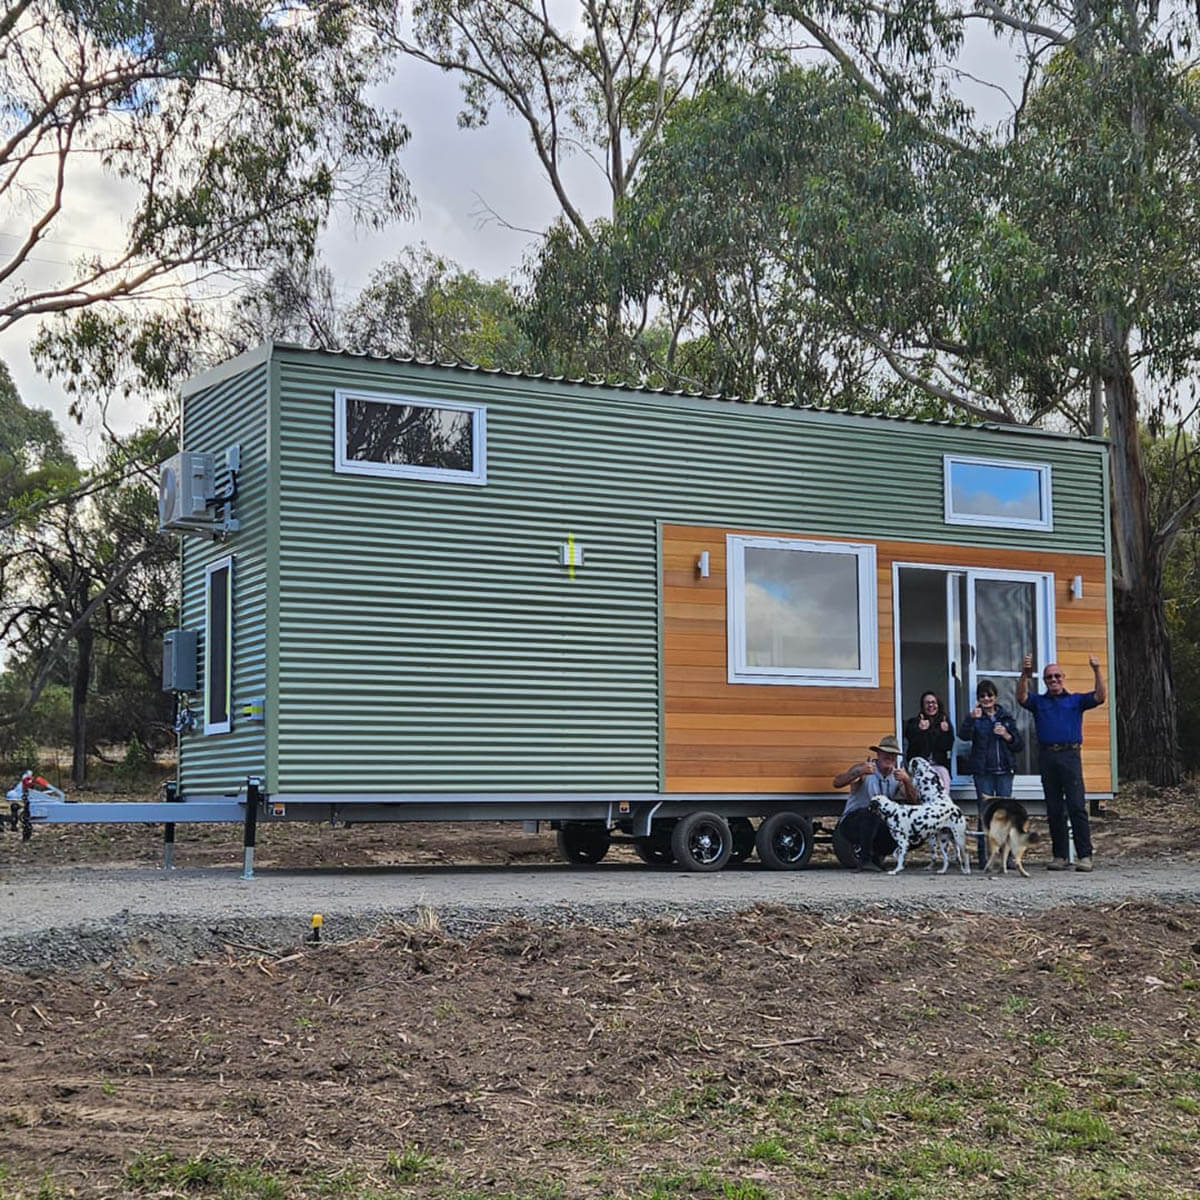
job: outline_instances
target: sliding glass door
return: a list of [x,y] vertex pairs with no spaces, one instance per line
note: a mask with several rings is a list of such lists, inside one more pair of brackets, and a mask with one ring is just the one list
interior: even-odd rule
[[[1036,752],[1026,713],[1016,706],[1016,689],[1024,654],[1032,653],[1036,663],[1048,662],[1053,641],[1052,615],[1053,577],[1050,573],[1024,573],[914,565],[896,566],[898,697],[901,721],[917,713],[921,692],[935,690],[947,705],[956,727],[973,707],[978,680],[986,678],[994,682],[1000,704],[1016,715],[1025,738],[1025,748],[1018,756],[1017,776],[1032,782],[1037,773]],[[956,781],[967,781],[967,743],[957,743],[952,770]]]

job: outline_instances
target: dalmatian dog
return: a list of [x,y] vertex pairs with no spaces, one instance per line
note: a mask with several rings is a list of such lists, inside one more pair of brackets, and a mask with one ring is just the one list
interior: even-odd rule
[[970,874],[970,862],[967,847],[967,824],[965,816],[951,798],[941,779],[930,762],[922,758],[915,758],[909,761],[909,771],[921,801],[916,804],[899,803],[884,796],[874,796],[870,802],[870,809],[884,821],[897,844],[896,864],[889,874],[902,872],[908,849],[928,839],[931,858],[940,850],[943,862],[939,873],[946,873],[950,861],[948,843],[953,844],[962,873]]

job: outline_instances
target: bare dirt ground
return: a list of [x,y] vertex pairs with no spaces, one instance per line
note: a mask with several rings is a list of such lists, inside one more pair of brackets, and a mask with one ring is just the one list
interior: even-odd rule
[[[940,1197],[1193,1197],[1200,1189],[1200,907],[1129,900],[1019,915],[950,911],[899,913],[880,907],[846,915],[762,905],[729,918],[556,928],[509,920],[465,938],[444,934],[436,917],[347,943],[294,946],[271,955],[232,945],[205,960],[154,970],[0,973],[0,1198],[117,1197],[547,1200],[554,1198],[777,1200],[811,1196],[898,1200]],[[403,826],[336,830],[284,825],[262,830],[258,862],[297,866],[408,862],[526,862],[554,856],[553,840],[499,827]],[[1200,805],[1196,792],[1129,788],[1094,825],[1098,859],[1198,858]],[[162,844],[150,829],[63,827],[0,842],[0,866],[158,862]],[[240,846],[227,827],[180,835],[181,865],[231,864]]]

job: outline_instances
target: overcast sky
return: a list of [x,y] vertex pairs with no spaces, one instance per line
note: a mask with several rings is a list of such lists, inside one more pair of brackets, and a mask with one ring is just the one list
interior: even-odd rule
[[[420,207],[416,218],[377,232],[362,231],[336,219],[322,240],[325,262],[334,270],[342,298],[354,296],[378,265],[397,256],[405,246],[422,244],[487,278],[515,275],[537,232],[546,228],[558,214],[558,205],[530,147],[525,127],[494,105],[488,126],[468,131],[457,127],[460,98],[457,80],[430,66],[401,59],[395,79],[380,99],[399,110],[412,134],[401,160]],[[39,252],[38,270],[52,276],[73,258],[94,249],[118,246],[124,218],[121,193],[99,176],[89,177],[82,167],[69,198],[77,201]],[[92,458],[101,445],[96,424],[78,431],[67,417],[69,399],[60,387],[37,374],[27,353],[37,325],[29,319],[0,335],[0,356],[7,364],[26,403],[51,409],[81,455]],[[608,191],[599,169],[580,155],[569,167],[572,196],[590,219],[608,213]],[[965,61],[978,74],[1013,76],[1013,65],[989,38],[981,38],[977,47],[969,48]],[[969,99],[998,120],[1006,107],[995,92],[973,88]],[[109,419],[120,432],[127,432],[142,417],[137,404],[114,407]],[[0,229],[0,248],[12,249],[16,225]],[[518,230],[507,228],[486,213],[489,208]]]
[[[504,227],[485,214],[488,206],[509,223],[531,230],[545,229],[558,213],[554,196],[536,165],[524,128],[497,107],[488,126],[475,130],[459,130],[456,118],[460,107],[458,82],[431,66],[402,60],[394,83],[381,99],[400,110],[412,134],[401,161],[416,194],[419,210],[415,219],[378,231],[357,230],[347,221],[335,220],[322,240],[322,254],[335,273],[342,296],[354,296],[377,266],[398,255],[405,246],[422,244],[487,278],[514,275],[534,237]],[[120,192],[101,179],[80,175],[76,194],[86,194],[86,203],[77,205],[38,252],[37,270],[44,278],[59,274],[72,259],[91,250],[116,247],[124,220]],[[82,453],[90,454],[101,445],[96,429],[75,430],[67,415],[69,399],[61,389],[35,371],[27,349],[38,328],[31,318],[0,335],[0,357],[8,364],[25,403],[50,408]],[[606,210],[607,194],[598,171],[581,158],[573,170],[574,179],[596,203],[589,216],[598,216]],[[111,414],[123,432],[138,420],[135,405]],[[11,250],[22,227],[9,224],[0,248]]]

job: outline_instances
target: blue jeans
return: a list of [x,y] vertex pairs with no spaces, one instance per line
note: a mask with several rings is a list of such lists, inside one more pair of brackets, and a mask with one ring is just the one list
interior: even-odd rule
[[[1014,775],[1010,772],[997,773],[975,774],[973,779],[977,797],[979,828],[983,830],[983,818],[986,805],[985,800],[992,797],[1012,797],[1012,792]],[[978,852],[979,864],[983,866],[987,859],[987,851],[984,839],[980,837]]]
[[976,774],[973,778],[981,813],[985,797],[1011,797],[1014,777],[1012,772],[1000,773]]

